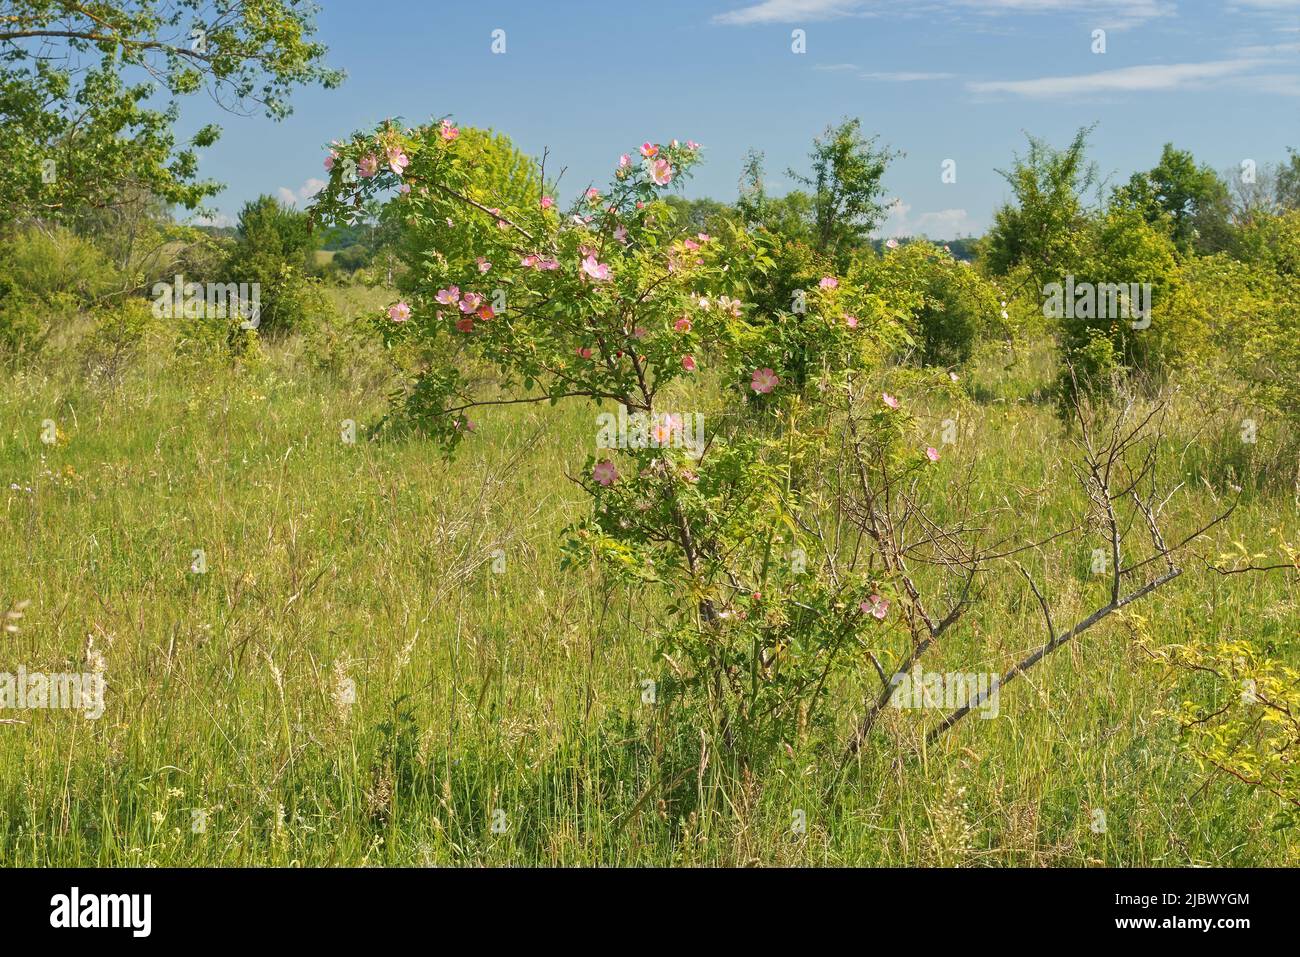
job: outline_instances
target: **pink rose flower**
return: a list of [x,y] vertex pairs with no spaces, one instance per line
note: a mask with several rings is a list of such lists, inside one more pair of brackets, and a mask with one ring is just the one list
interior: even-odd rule
[[751,387],[756,394],[769,394],[779,383],[779,378],[771,368],[762,368],[754,371],[752,375]]
[[673,177],[674,171],[670,163],[665,159],[657,159],[652,164],[650,170],[650,176],[653,183],[658,186],[664,186],[669,184]]
[[594,255],[589,255],[582,261],[581,268],[583,273],[597,281],[607,281],[610,275],[610,270],[609,266],[598,262]]
[[877,594],[872,594],[867,601],[860,603],[859,608],[865,614],[870,614],[878,620],[883,620],[887,615],[890,604],[888,600],[883,598]]

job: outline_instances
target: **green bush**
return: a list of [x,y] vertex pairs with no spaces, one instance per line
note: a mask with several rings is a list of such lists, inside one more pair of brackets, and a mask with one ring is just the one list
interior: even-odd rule
[[136,358],[146,346],[150,335],[159,325],[153,314],[152,302],[141,298],[130,298],[99,311],[94,328],[80,346],[82,369],[88,378],[116,379],[128,364]]
[[[1137,371],[1155,381],[1177,365],[1184,336],[1179,315],[1161,311],[1161,306],[1177,287],[1179,268],[1173,242],[1163,231],[1147,222],[1138,209],[1117,205],[1090,221],[1080,242],[1081,251],[1073,272],[1056,278],[1069,298],[1067,279],[1072,276],[1076,291],[1085,283],[1097,291],[1094,311],[1108,315],[1064,315],[1057,322],[1064,362],[1060,379],[1063,398],[1068,402],[1076,386],[1090,392],[1107,390],[1116,372]],[[1133,285],[1149,287],[1149,317],[1136,315],[1139,303],[1128,300],[1103,304],[1101,286],[1129,290]],[[1126,304],[1126,311],[1103,308]],[[1156,313],[1161,315],[1161,329],[1156,330]],[[1049,297],[1046,286],[1042,291],[1045,302]]]
[[345,272],[352,273],[368,265],[373,257],[371,251],[358,243],[335,252],[331,261],[332,265]]
[[40,351],[48,335],[48,328],[40,319],[41,304],[29,295],[15,290],[12,281],[0,275],[0,364],[9,367],[16,365]]
[[928,242],[911,242],[878,258],[866,253],[858,259],[852,277],[896,307],[903,322],[916,344],[916,359],[922,365],[947,367],[965,363],[978,342],[1009,332],[1009,323],[1004,319],[997,289],[974,269],[956,260],[946,251]]
[[157,276],[158,280],[172,282],[175,274],[183,275],[187,282],[225,282],[226,267],[236,246],[231,240],[207,234],[201,231],[186,229],[179,238],[180,245],[177,251],[173,275]]
[[122,279],[103,252],[93,244],[63,227],[31,226],[0,237],[0,361],[9,366],[28,360],[44,348],[57,321],[121,292]]
[[40,301],[49,302],[62,295],[70,295],[83,304],[91,303],[121,289],[121,278],[104,253],[90,242],[61,227],[30,227],[5,237],[0,255],[0,274],[6,275],[16,290]]
[[236,245],[225,267],[225,282],[257,284],[260,288],[261,320],[258,329],[262,334],[274,334],[292,329],[323,308],[318,287],[309,276],[309,264],[314,255],[306,216],[268,196],[246,204],[240,215]]

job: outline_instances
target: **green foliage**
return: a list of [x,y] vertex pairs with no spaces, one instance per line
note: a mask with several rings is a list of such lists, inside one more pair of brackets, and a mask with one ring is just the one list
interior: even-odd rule
[[800,244],[811,248],[815,240],[813,235],[814,203],[812,196],[800,190],[792,190],[782,197],[772,197],[767,194],[764,178],[764,159],[761,153],[752,150],[748,153],[741,175],[739,194],[735,207],[740,219],[749,226],[761,228],[786,242]]
[[816,138],[809,156],[809,172],[787,170],[788,175],[807,190],[794,189],[782,197],[769,197],[764,182],[764,159],[762,153],[750,151],[743,166],[736,210],[742,220],[751,226],[762,228],[788,243],[804,244],[839,271],[846,269],[854,251],[866,245],[868,235],[884,215],[882,176],[894,154],[862,134],[860,120],[850,118],[833,127],[828,126],[823,136]]
[[10,277],[0,274],[0,365],[12,367],[31,357],[40,351],[49,335],[49,325],[42,321],[43,304],[16,286]]
[[82,367],[90,379],[117,380],[131,363],[135,361],[159,330],[160,323],[153,314],[152,303],[146,299],[131,297],[100,310],[96,316],[94,328],[80,344]]
[[72,314],[120,291],[120,276],[97,247],[62,227],[33,227],[11,230],[0,242],[0,362],[10,366],[26,360],[40,352],[57,323]]
[[1300,713],[1300,671],[1265,653],[1248,640],[1230,640],[1204,645],[1175,644],[1161,649],[1155,658],[1179,679],[1185,698],[1178,709],[1170,712],[1182,728],[1183,745],[1205,771],[1228,775],[1250,786],[1272,794],[1281,804],[1284,812],[1275,820],[1275,827],[1293,827],[1300,823],[1300,771],[1293,758],[1300,745],[1300,729],[1295,716]]
[[[682,145],[665,146],[641,168],[623,167],[606,195],[585,197],[563,218],[544,197],[542,177],[503,137],[442,123],[404,132],[391,125],[338,146],[329,188],[319,198],[313,214],[333,222],[355,220],[356,202],[396,185],[395,157],[408,159],[402,181],[411,189],[390,201],[383,215],[404,222],[402,249],[407,267],[402,283],[411,317],[393,330],[396,338],[417,338],[453,352],[472,351],[498,368],[505,386],[553,400],[570,395],[617,400],[633,408],[648,408],[659,388],[689,373],[711,345],[730,336],[736,316],[692,291],[726,279],[723,244],[684,234],[670,208],[658,201],[661,188],[690,169],[696,150]],[[454,444],[470,426],[462,416],[438,413],[473,401],[453,366],[432,369],[414,386],[410,408],[420,410],[424,426]],[[694,318],[694,332],[681,333],[672,323],[686,314]],[[665,182],[652,181],[658,168]]]
[[[521,401],[608,400],[649,415],[655,440],[589,460],[583,482],[593,498],[594,517],[571,530],[570,553],[574,563],[594,562],[617,581],[666,584],[675,596],[664,630],[665,654],[682,660],[683,707],[730,742],[743,766],[765,762],[816,705],[812,676],[832,665],[862,618],[855,605],[830,617],[802,613],[787,628],[778,619],[793,612],[796,593],[829,609],[832,601],[821,583],[776,588],[768,623],[741,624],[752,610],[736,601],[737,581],[752,581],[753,602],[769,588],[770,553],[791,531],[802,491],[817,472],[815,450],[827,445],[820,402],[808,429],[794,427],[801,394],[840,389],[854,370],[872,369],[907,338],[881,294],[826,272],[813,279],[803,245],[723,219],[716,234],[696,233],[661,197],[661,191],[684,178],[697,159],[695,143],[644,146],[642,164],[621,163],[608,190],[591,189],[565,216],[558,215],[503,140],[459,131],[447,121],[408,132],[389,125],[336,146],[331,181],[312,212],[327,221],[350,220],[365,202],[400,182],[405,188],[384,211],[406,223],[406,299],[390,307],[389,340],[426,343],[448,359],[425,369],[405,396],[405,409],[450,450],[477,428],[468,411],[489,404],[472,391],[471,359],[491,363],[502,386]],[[711,431],[704,448],[677,449],[683,422],[660,409],[665,388],[686,388],[706,369],[716,369],[733,428]],[[753,304],[737,299],[770,271],[778,282],[809,281],[772,315],[755,315]],[[737,415],[743,403],[757,414]]]
[[753,243],[753,254],[742,259],[739,267],[744,271],[744,292],[747,300],[753,303],[756,322],[796,310],[801,294],[816,287],[820,278],[833,272],[829,263],[804,242],[763,226],[749,231],[748,240]]
[[225,268],[227,281],[260,285],[261,323],[258,328],[272,334],[292,329],[322,308],[319,290],[307,274],[309,257],[313,254],[313,243],[306,214],[285,206],[273,197],[264,196],[247,204],[240,213],[235,246]]
[[1295,424],[1300,424],[1300,302],[1300,211],[1291,211],[1277,217],[1260,220],[1243,230],[1243,246],[1253,253],[1252,281],[1256,294],[1250,301],[1254,307],[1241,325],[1230,335],[1239,347],[1229,352],[1230,363],[1240,377],[1249,384],[1251,396],[1261,410],[1277,412]]
[[860,245],[884,215],[882,178],[893,154],[862,134],[860,119],[845,119],[837,126],[828,126],[822,137],[816,138],[809,156],[810,171],[806,174],[790,169],[787,174],[810,190],[812,202],[812,240],[817,251],[830,257],[843,269],[852,250]]
[[677,195],[666,195],[664,199],[665,204],[672,209],[677,218],[677,222],[685,229],[700,232],[714,232],[721,228],[722,223],[734,215],[733,207],[716,200],[705,198],[689,200]]
[[1212,168],[1206,165],[1197,166],[1190,152],[1176,149],[1168,142],[1164,147],[1159,164],[1149,171],[1133,174],[1128,183],[1116,191],[1115,202],[1120,205],[1130,205],[1141,211],[1148,223],[1166,230],[1179,250],[1186,252],[1194,247],[1200,252],[1213,252],[1228,248],[1231,243],[1230,203],[1227,185]]
[[[1065,366],[1061,373],[1062,393],[1068,403],[1076,384],[1088,391],[1105,390],[1114,382],[1113,372],[1136,369],[1150,376],[1163,375],[1178,362],[1179,353],[1189,344],[1181,328],[1182,316],[1165,312],[1162,328],[1154,334],[1155,314],[1177,283],[1177,264],[1172,241],[1132,207],[1113,206],[1099,218],[1090,222],[1080,238],[1080,260],[1073,274],[1076,288],[1087,282],[1096,290],[1097,315],[1063,317],[1058,326]],[[1138,315],[1139,303],[1132,298],[1133,285],[1149,286],[1150,318]],[[1102,287],[1118,287],[1120,298],[1103,301]],[[1105,306],[1110,315],[1101,315]]]
[[1288,152],[1288,161],[1278,169],[1275,183],[1276,201],[1281,208],[1291,210],[1300,210],[1300,153],[1291,148]]
[[63,227],[33,227],[14,231],[4,241],[0,256],[0,271],[8,276],[14,287],[34,299],[48,302],[59,296],[68,296],[78,303],[89,304],[120,289],[121,279],[103,252],[93,244]]
[[7,174],[0,183],[0,223],[37,216],[79,215],[87,208],[113,207],[130,187],[192,209],[218,190],[216,182],[197,179],[198,150],[211,145],[220,134],[216,126],[205,126],[179,147],[172,128],[179,117],[179,99],[208,87],[222,102],[238,110],[260,105],[270,117],[283,118],[289,111],[287,96],[293,87],[310,82],[336,87],[343,75],[321,65],[326,49],[313,40],[312,8],[298,0],[240,0],[236,2],[135,0],[88,5],[70,0],[23,0],[0,24],[0,157]]
[[1017,159],[1011,170],[1003,173],[1014,194],[1015,202],[998,209],[984,249],[987,268],[995,275],[1005,275],[1018,265],[1026,266],[1035,285],[1040,288],[1063,277],[1080,259],[1079,244],[1086,218],[1083,196],[1096,180],[1095,170],[1086,163],[1086,147],[1090,129],[1080,129],[1067,149],[1059,150],[1031,136],[1027,156]]
[[369,264],[373,257],[373,253],[362,245],[352,245],[339,250],[332,256],[331,263],[342,272],[353,273]]
[[876,292],[900,318],[915,344],[917,361],[924,365],[949,367],[964,364],[980,341],[1009,334],[1010,324],[995,287],[975,270],[953,258],[948,252],[928,242],[917,241],[905,244],[878,258],[868,255],[860,256],[850,277]]

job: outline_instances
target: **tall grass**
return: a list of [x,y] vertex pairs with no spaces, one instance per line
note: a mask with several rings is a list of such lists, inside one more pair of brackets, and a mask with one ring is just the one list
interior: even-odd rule
[[[641,700],[641,679],[662,673],[652,634],[664,596],[607,587],[587,569],[560,570],[559,530],[587,506],[567,476],[594,446],[596,409],[578,406],[483,409],[473,438],[452,463],[415,437],[366,441],[365,426],[382,415],[387,382],[377,367],[314,361],[310,336],[262,344],[262,360],[177,366],[167,348],[149,348],[113,378],[87,376],[71,348],[9,378],[0,398],[0,606],[31,599],[16,633],[0,633],[0,671],[87,671],[87,642],[106,659],[107,712],[96,722],[62,710],[22,712],[24,724],[0,725],[0,865],[848,864],[903,865],[1265,865],[1297,862],[1297,838],[1270,825],[1277,802],[1230,779],[1206,776],[1179,749],[1176,724],[1161,712],[1178,704],[1180,690],[1150,665],[1144,647],[1229,634],[1250,635],[1294,663],[1297,594],[1277,579],[1189,575],[1064,649],[1003,694],[997,720],[970,720],[927,750],[919,715],[891,709],[857,760],[844,768],[816,741],[794,741],[762,776],[736,781],[718,772],[720,757]],[[985,502],[1005,505],[1027,537],[1071,525],[1084,503],[1069,470],[1070,442],[1044,393],[1054,372],[1041,349],[1014,367],[995,353],[968,374],[973,400],[944,461],[976,472]],[[996,670],[1042,641],[1041,611],[1011,572],[983,582],[985,600],[928,667]],[[1033,571],[1063,615],[1094,608],[1105,585],[1089,575],[1087,552],[1046,551]],[[1250,493],[1222,535],[1265,547],[1268,528],[1295,520],[1289,496]],[[1227,494],[1192,469],[1178,503],[1178,527],[1195,528]],[[864,659],[860,680],[835,689],[838,716],[847,733],[877,679]],[[42,421],[57,423],[58,444],[41,442]],[[341,440],[343,420],[357,422],[357,442]],[[194,549],[204,550],[206,574],[191,572]],[[952,409],[928,409],[936,431]]]

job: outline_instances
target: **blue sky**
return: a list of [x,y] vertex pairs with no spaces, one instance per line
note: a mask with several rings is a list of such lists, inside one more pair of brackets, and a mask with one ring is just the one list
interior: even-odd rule
[[[214,119],[224,126],[222,141],[202,153],[201,172],[228,184],[214,202],[224,221],[260,192],[304,203],[323,177],[324,143],[394,115],[413,123],[448,113],[463,125],[493,127],[533,156],[549,146],[548,172],[567,166],[560,193],[567,199],[591,182],[605,183],[619,154],[646,140],[694,139],[705,145],[704,161],[685,194],[734,200],[742,159],[750,147],[766,153],[770,191],[787,190],[786,167],[802,167],[812,137],[844,116],[856,116],[884,144],[902,153],[885,176],[888,195],[898,203],[880,232],[946,238],[983,232],[1008,190],[998,173],[1024,145],[1025,131],[1063,145],[1079,126],[1097,123],[1092,156],[1113,182],[1154,163],[1169,140],[1219,169],[1281,160],[1288,146],[1300,147],[1300,0],[655,0],[520,2],[417,0],[320,0],[320,39],[330,47],[329,63],[350,74],[342,89],[299,91],[293,116],[278,124],[264,118],[228,116],[200,97],[185,104],[184,131]],[[493,30],[505,30],[505,54],[491,52]],[[956,161],[956,183],[941,182],[942,163]],[[806,53],[792,52],[794,30],[804,30]],[[1105,30],[1105,53],[1093,53],[1094,30]]]

